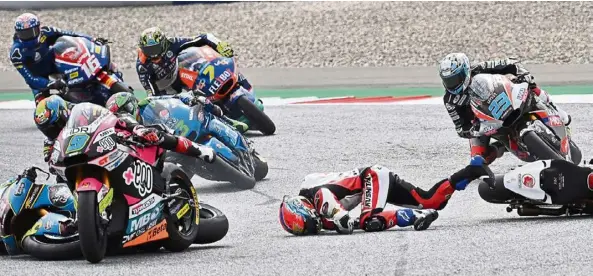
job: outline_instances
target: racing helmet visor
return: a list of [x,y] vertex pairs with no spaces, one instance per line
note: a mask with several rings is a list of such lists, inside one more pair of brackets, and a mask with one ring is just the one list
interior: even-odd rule
[[164,51],[164,49],[161,43],[158,43],[158,44],[146,46],[142,46],[141,49],[142,53],[151,59],[160,58],[162,54]]
[[466,77],[464,73],[460,72],[461,73],[454,74],[446,77],[442,77],[442,82],[448,92],[454,93],[458,94],[457,93],[461,92],[460,90],[464,82]]
[[30,40],[35,39],[39,36],[40,32],[40,27],[38,26],[34,27],[21,30],[16,30],[16,34],[18,38],[22,41],[26,41]]

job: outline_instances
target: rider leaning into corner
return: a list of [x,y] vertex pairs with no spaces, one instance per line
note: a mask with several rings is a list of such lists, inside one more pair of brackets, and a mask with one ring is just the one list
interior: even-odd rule
[[9,53],[12,64],[23,77],[31,89],[37,105],[46,96],[44,92],[50,89],[62,89],[68,85],[61,79],[50,81],[49,76],[57,72],[55,68],[53,52],[50,47],[55,43],[58,38],[65,35],[70,36],[86,38],[98,44],[108,43],[107,39],[101,38],[93,38],[87,35],[64,30],[49,26],[42,26],[37,16],[30,13],[24,13],[17,17],[14,24],[15,33],[13,37],[13,43]]
[[[162,148],[190,156],[200,158],[208,162],[213,162],[215,155],[212,149],[200,145],[191,141],[184,137],[175,136],[155,128],[146,127],[139,123],[140,118],[138,108],[138,103],[135,97],[127,98],[127,101],[118,101],[112,96],[107,103],[108,110],[116,110],[125,106],[128,112],[118,112],[114,114],[119,118],[116,124],[116,130],[127,132],[131,134],[145,144],[150,145],[157,145]],[[40,101],[35,111],[35,122],[38,128],[47,138],[44,143],[43,153],[45,162],[49,162],[55,141],[63,128],[65,127],[70,115],[71,110],[74,105],[64,100],[57,95],[53,95]]]
[[[208,46],[215,50],[224,57],[234,57],[234,51],[227,42],[221,41],[212,34],[201,34],[195,37],[167,37],[165,33],[158,27],[152,27],[142,31],[138,44],[138,55],[136,65],[137,72],[141,83],[148,95],[161,95],[166,94],[168,88],[178,93],[182,91],[182,83],[178,75],[177,60],[178,54],[185,49],[192,47]],[[250,90],[251,86],[243,76],[239,75],[239,82],[245,89]]]
[[[316,173],[308,175],[304,178],[299,195],[292,197],[284,196],[279,212],[279,219],[283,229],[292,234],[297,235],[318,234],[321,229],[334,230],[342,234],[351,234],[356,227],[368,232],[387,230],[395,226],[404,227],[413,225],[415,230],[426,230],[432,222],[438,218],[438,213],[435,209],[440,210],[444,208],[455,190],[463,190],[472,181],[482,176],[487,175],[484,160],[480,155],[472,158],[469,165],[453,174],[448,178],[438,182],[427,192],[402,179],[395,173],[384,167],[377,165],[352,170],[340,173]],[[402,206],[414,206],[425,211],[406,208],[395,210],[385,210],[386,203]],[[350,217],[349,212],[361,203],[361,215],[357,218]]]
[[517,77],[512,82],[519,83],[527,82],[531,91],[541,99],[544,103],[548,103],[554,107],[558,112],[562,121],[565,125],[569,125],[571,121],[571,117],[565,112],[552,103],[549,94],[537,86],[533,77],[523,66],[513,59],[487,61],[471,65],[467,56],[462,53],[450,53],[439,63],[439,74],[445,89],[444,102],[446,108],[455,126],[458,135],[463,138],[470,139],[470,144],[471,156],[479,155],[484,157],[487,163],[491,163],[497,158],[501,157],[506,150],[503,144],[499,142],[490,143],[490,136],[485,136],[475,137],[471,134],[479,129],[479,121],[474,114],[470,106],[470,93],[476,84],[472,81],[474,77],[479,74],[491,74],[512,75]]

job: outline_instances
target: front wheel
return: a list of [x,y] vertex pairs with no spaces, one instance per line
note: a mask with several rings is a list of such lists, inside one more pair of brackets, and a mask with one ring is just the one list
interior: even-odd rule
[[254,176],[256,181],[259,181],[263,179],[267,176],[269,168],[267,162],[256,152],[253,153],[253,158],[255,169]]
[[166,219],[166,228],[169,237],[163,241],[163,247],[172,252],[179,252],[187,249],[197,237],[199,228],[196,218],[196,207],[199,203],[195,201],[193,196],[195,190],[192,191],[193,187],[190,187],[191,183],[180,169],[176,169],[174,165],[170,164],[163,173],[170,173],[171,177],[169,181],[169,187],[171,192],[179,195],[166,204],[169,206],[168,210],[177,210],[176,213],[170,213]]
[[526,145],[528,150],[530,154],[532,154],[536,156],[538,160],[565,160],[565,158],[555,150],[547,143],[534,131],[527,131],[522,137],[522,142]]
[[248,98],[244,96],[240,96],[236,102],[240,108],[247,119],[261,132],[266,135],[271,135],[275,133],[276,129],[275,125],[271,119],[252,102]]
[[43,241],[43,237],[33,236],[27,236],[22,242],[23,250],[28,254],[38,259],[45,260],[67,260],[79,258],[82,255],[80,243],[78,239],[66,240],[61,243],[50,243]]
[[96,191],[86,191],[78,193],[78,207],[77,216],[80,244],[82,253],[86,260],[92,263],[98,263],[104,258],[107,247],[107,232],[105,227],[101,223],[101,219],[99,215]]
[[208,204],[202,203],[200,205],[200,216],[199,233],[197,237],[194,241],[195,244],[206,244],[213,243],[220,240],[225,237],[228,231],[229,227],[229,223],[227,218],[221,211],[214,207]]

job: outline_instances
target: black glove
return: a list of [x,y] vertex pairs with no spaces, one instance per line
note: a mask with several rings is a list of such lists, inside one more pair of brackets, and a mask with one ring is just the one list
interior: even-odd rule
[[36,182],[35,181],[37,177],[36,168],[34,167],[30,167],[26,169],[25,169],[21,175],[19,176],[25,178],[26,178],[32,182]]
[[475,122],[469,127],[465,127],[457,128],[456,130],[459,137],[463,138],[468,139],[476,137],[476,135],[480,128],[480,126],[479,122]]
[[44,160],[46,163],[49,162],[51,155],[53,150],[54,142],[53,140],[46,139],[44,142],[43,148],[43,152]]
[[56,80],[52,80],[47,86],[48,90],[49,89],[61,90],[67,87],[67,83],[62,79],[58,79]]
[[535,79],[531,74],[524,74],[522,75],[518,75],[514,82],[517,83],[528,83],[529,85],[529,87],[534,87],[536,86]]
[[95,38],[93,42],[99,45],[105,45],[110,42],[109,40],[105,38],[104,38],[99,37]]

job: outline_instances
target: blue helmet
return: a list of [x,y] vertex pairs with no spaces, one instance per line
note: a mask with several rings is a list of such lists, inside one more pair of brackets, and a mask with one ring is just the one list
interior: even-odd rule
[[451,53],[446,56],[439,64],[439,75],[445,88],[447,92],[454,94],[459,94],[465,91],[469,85],[471,77],[470,64],[468,57],[462,53]]
[[40,33],[40,22],[37,16],[31,13],[25,13],[18,16],[15,21],[15,32],[16,36],[21,42],[24,47],[31,48],[37,46]]

